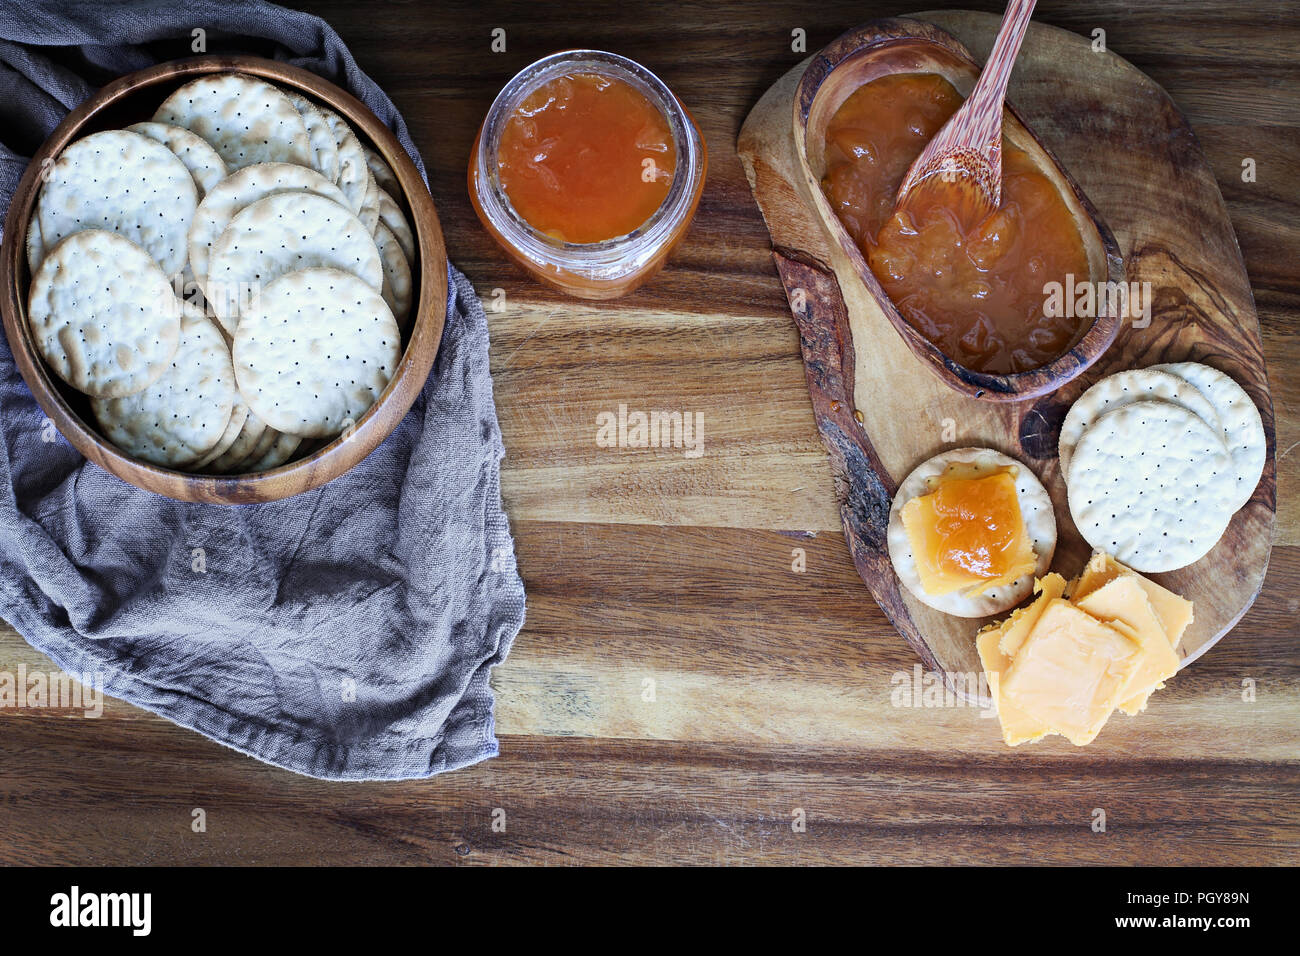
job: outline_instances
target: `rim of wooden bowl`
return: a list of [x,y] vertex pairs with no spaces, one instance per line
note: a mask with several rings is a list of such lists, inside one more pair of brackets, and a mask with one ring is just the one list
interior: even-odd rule
[[[328,80],[290,64],[249,55],[207,55],[162,63],[115,79],[71,112],[34,155],[12,198],[0,253],[0,306],[6,336],[20,373],[39,404],[59,431],[85,458],[137,487],[182,501],[233,504],[275,501],[322,486],[357,465],[397,427],[417,398],[434,365],[446,320],[448,277],[446,249],[433,198],[413,162],[390,129],[363,103]],[[39,189],[40,170],[97,123],[97,118],[145,90],[159,88],[148,115],[172,89],[200,75],[231,72],[248,73],[302,93],[336,110],[383,157],[395,173],[416,235],[419,261],[411,264],[418,290],[412,328],[395,373],[376,403],[362,416],[349,436],[337,437],[309,455],[264,472],[228,476],[196,474],[149,464],[122,452],[76,412],[61,391],[66,387],[38,355],[26,317],[28,288],[25,237]]]
[[[948,386],[975,399],[998,402],[1016,402],[1036,398],[1054,391],[1085,372],[1108,350],[1120,331],[1121,316],[1105,310],[1067,351],[1046,365],[1021,372],[1004,374],[982,373],[966,367],[943,352],[906,321],[882,289],[854,243],[834,215],[828,223],[819,203],[820,184],[812,180],[807,147],[808,121],[819,91],[832,74],[862,57],[907,43],[931,44],[978,70],[979,66],[965,46],[950,33],[930,23],[904,18],[885,18],[841,34],[813,57],[796,88],[793,119],[796,150],[818,207],[818,216],[849,258],[860,278],[914,354]],[[1115,283],[1124,281],[1123,260],[1112,232],[1072,175],[1009,103],[1005,107],[1057,171],[1095,229],[1105,263],[1106,280]]]

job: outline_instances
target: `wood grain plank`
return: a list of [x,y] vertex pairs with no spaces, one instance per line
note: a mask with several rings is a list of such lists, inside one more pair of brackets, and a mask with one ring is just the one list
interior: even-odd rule
[[[1103,864],[1267,864],[1293,861],[1300,838],[1300,810],[1290,796],[1300,782],[1300,769],[1245,761],[1086,760],[1071,764],[1003,757],[978,762],[923,750],[871,757],[783,746],[702,746],[686,752],[672,743],[506,738],[507,757],[429,783],[329,785],[229,760],[215,743],[192,744],[179,729],[159,722],[126,739],[103,724],[85,728],[18,726],[11,734],[16,752],[46,754],[65,768],[59,783],[49,787],[28,773],[5,782],[3,806],[14,839],[0,844],[0,862],[278,864],[571,863],[731,863],[832,864],[867,863],[1032,863],[1050,859]],[[142,792],[138,781],[183,770],[192,776]],[[193,833],[190,822],[197,807],[206,813],[206,833]],[[1097,808],[1106,811],[1106,833],[1091,830]],[[806,821],[805,833],[791,828],[798,810]],[[1176,789],[1160,783],[1176,774]]]
[[[531,597],[529,625],[508,662],[496,674],[504,732],[722,741],[795,741],[881,749],[939,739],[962,752],[1003,753],[985,715],[967,706],[895,707],[894,690],[918,663],[859,583],[840,534],[830,533],[803,539],[751,532],[542,525],[520,527],[521,568]],[[1179,674],[1142,717],[1112,722],[1093,748],[1118,755],[1157,751],[1187,757],[1257,753],[1260,759],[1294,759],[1300,756],[1300,703],[1295,698],[1300,669],[1294,660],[1295,614],[1300,602],[1286,594],[1300,573],[1300,550],[1279,548],[1264,595],[1235,632],[1193,667]],[[1039,744],[1040,752],[1069,756],[1082,753],[1061,741]],[[806,550],[807,572],[791,571],[793,548]],[[1242,681],[1255,681],[1256,702],[1242,702]],[[603,559],[610,549],[625,556],[622,572]],[[646,679],[655,680],[656,702],[641,700]],[[1225,722],[1240,725],[1243,736],[1222,734]]]
[[[489,314],[495,391],[508,455],[503,467],[503,490],[510,514],[524,520],[566,520],[577,517],[606,522],[699,524],[779,530],[836,530],[840,522],[830,489],[831,477],[807,396],[795,329],[783,301],[779,315],[702,313],[641,309],[600,310],[572,302],[546,302],[527,291],[506,296],[503,312]],[[1300,544],[1300,464],[1292,451],[1300,439],[1300,389],[1284,370],[1300,356],[1300,296],[1257,291],[1257,303],[1277,418],[1278,544]],[[678,450],[601,448],[596,443],[597,415],[622,403],[631,409],[699,412],[705,421],[705,454],[689,460]],[[482,283],[477,290],[490,302],[494,287]],[[558,395],[551,374],[563,376],[564,388]]]
[[[787,318],[674,311],[611,310],[570,303],[539,307],[507,297],[506,313],[491,315],[492,367],[507,457],[503,470],[503,492],[509,513],[525,520],[566,520],[816,530],[839,527],[829,475],[808,402],[794,331]],[[684,447],[603,447],[597,443],[599,415],[620,413],[620,405],[630,413],[675,412],[701,422],[702,445],[696,458]]]

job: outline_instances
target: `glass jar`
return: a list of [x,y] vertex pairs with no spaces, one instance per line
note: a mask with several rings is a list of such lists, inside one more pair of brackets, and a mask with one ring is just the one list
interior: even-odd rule
[[[509,255],[535,277],[567,293],[586,299],[611,299],[627,294],[655,275],[686,232],[699,203],[707,167],[707,153],[703,138],[687,110],[659,78],[635,61],[613,54],[590,49],[559,52],[531,64],[511,79],[496,98],[477,136],[469,166],[469,193],[476,211],[485,228]],[[503,128],[525,98],[549,81],[574,73],[594,74],[620,80],[639,92],[666,118],[676,151],[676,162],[668,192],[658,209],[639,227],[624,235],[591,243],[567,242],[538,230],[515,210],[501,184],[498,156]]]

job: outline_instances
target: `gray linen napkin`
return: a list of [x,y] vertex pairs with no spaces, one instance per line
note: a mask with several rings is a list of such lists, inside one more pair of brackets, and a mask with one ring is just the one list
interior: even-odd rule
[[[499,463],[504,453],[492,396],[485,315],[469,282],[452,267],[447,325],[436,366],[415,406],[388,439],[356,468],[323,488],[272,504],[236,507],[183,504],[138,489],[87,463],[46,421],[0,339],[0,613],[34,646],[71,674],[101,674],[105,691],[271,764],[323,779],[408,779],[428,776],[497,755],[489,670],[504,659],[524,619],[524,594],[499,493]],[[268,55],[316,71],[350,90],[392,128],[423,174],[423,164],[393,103],[359,68],[332,28],[314,16],[259,2],[5,2],[0,16],[0,216],[6,208],[29,155],[70,109],[115,75],[191,53],[192,30],[205,29],[208,52],[244,51]]]

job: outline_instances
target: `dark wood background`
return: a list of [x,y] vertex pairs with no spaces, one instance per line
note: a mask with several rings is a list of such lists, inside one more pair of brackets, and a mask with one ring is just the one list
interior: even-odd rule
[[[925,8],[904,3],[311,3],[403,111],[427,163],[451,256],[486,298],[503,289],[505,310],[491,315],[496,396],[508,453],[502,483],[529,597],[528,623],[495,679],[502,757],[428,782],[324,784],[263,765],[115,700],[98,721],[61,711],[0,710],[0,859],[7,863],[737,863],[1292,863],[1300,862],[1300,510],[1293,448],[1300,444],[1300,264],[1300,8],[1295,4],[1040,2],[1036,18],[1087,35],[1104,28],[1108,47],[1159,81],[1186,113],[1222,186],[1254,286],[1277,416],[1278,534],[1264,593],[1236,630],[1162,692],[1141,719],[1116,721],[1086,750],[1056,741],[1009,752],[990,723],[968,708],[895,708],[892,678],[916,660],[878,611],[848,557],[807,394],[794,328],[734,146],[741,121],[761,93],[799,59],[790,31],[805,29],[809,52],[865,19]],[[581,45],[630,54],[662,75],[698,118],[710,150],[710,177],[694,228],[667,271],[635,296],[608,306],[583,305],[538,287],[505,260],[479,227],[465,193],[465,166],[477,126],[504,80],[539,55]],[[703,412],[706,454],[596,448],[595,415],[618,406]],[[50,664],[0,625],[0,671]],[[490,53],[491,30],[506,29],[507,52]],[[1242,159],[1256,159],[1257,182],[1242,182]],[[206,811],[207,833],[191,832],[191,812]],[[791,571],[793,549],[806,551],[806,572]],[[505,811],[505,833],[492,829],[495,809]],[[1106,832],[1093,831],[1096,809],[1105,810]]]

